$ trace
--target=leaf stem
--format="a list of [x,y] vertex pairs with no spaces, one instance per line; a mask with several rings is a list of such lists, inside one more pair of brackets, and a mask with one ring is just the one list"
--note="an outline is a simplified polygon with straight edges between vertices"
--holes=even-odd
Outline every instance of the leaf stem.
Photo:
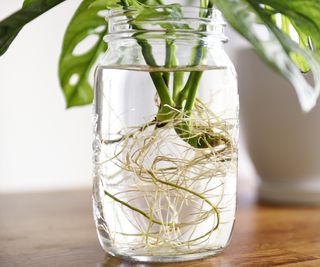
[[[169,91],[166,83],[161,74],[157,72],[150,72],[150,75],[153,81],[160,99],[162,105],[163,107],[166,103],[167,104],[173,107],[174,103],[169,93]],[[137,41],[140,46],[142,50],[142,53],[144,57],[147,64],[148,65],[152,67],[157,66],[156,62],[152,54],[152,48],[150,44],[143,40],[137,40]]]
[[[174,102],[170,95],[168,87],[164,78],[160,73],[150,71],[150,75],[152,80],[154,84],[160,99],[161,105],[157,117],[160,121],[169,119],[172,116],[170,112],[172,110],[167,106],[174,106]],[[148,66],[154,67],[158,65],[157,64],[153,56],[152,49],[151,45],[145,40],[141,40],[137,37],[136,39],[142,50],[142,53],[146,62]],[[120,0],[124,8],[128,8],[130,5],[127,0]],[[132,29],[140,29],[138,26],[131,22]],[[133,18],[128,15],[128,18]],[[135,38],[136,36],[139,34],[135,34]]]
[[198,89],[199,85],[203,72],[201,71],[197,71],[191,73],[187,83],[186,86],[186,88],[188,92],[188,97],[187,97],[184,109],[187,113],[187,114],[190,113],[194,105]]

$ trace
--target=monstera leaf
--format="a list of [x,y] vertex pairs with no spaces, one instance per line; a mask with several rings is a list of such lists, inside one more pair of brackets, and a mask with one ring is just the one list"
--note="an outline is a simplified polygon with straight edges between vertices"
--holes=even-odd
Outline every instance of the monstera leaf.
[[24,25],[25,25],[34,19],[60,3],[66,0],[25,0],[22,9],[21,9],[7,18],[0,22],[0,56],[5,53],[10,45]]
[[[79,7],[73,17],[66,31],[59,63],[59,75],[60,83],[64,93],[68,107],[83,105],[91,103],[93,98],[93,92],[89,77],[92,69],[98,57],[106,50],[107,46],[103,39],[103,38],[107,33],[107,23],[101,11],[105,10],[107,6],[105,1],[100,1],[84,0]],[[76,52],[77,48],[91,36],[92,41],[86,45],[90,48],[85,47],[85,51]]]
[[[69,107],[83,105],[91,103],[93,99],[93,94],[92,85],[90,82],[90,75],[95,64],[100,55],[107,49],[107,44],[103,41],[103,37],[108,33],[107,24],[105,17],[105,10],[123,6],[120,0],[84,0],[78,8],[69,25],[65,34],[62,51],[59,64],[59,77],[61,86],[64,92],[68,108]],[[143,10],[147,10],[150,5],[160,4],[161,2],[157,0],[147,0],[141,1],[131,0],[126,4],[138,7]],[[94,42],[91,42],[91,48],[80,54],[75,54],[76,48],[89,37],[96,37]]]
[[[310,110],[315,104],[320,91],[320,56],[319,52],[320,46],[320,0],[261,0],[257,1],[253,0],[216,0],[215,3],[222,12],[231,25],[240,33],[255,47],[257,52],[267,63],[290,81],[295,88],[301,104],[302,108],[306,111]],[[305,76],[302,72],[311,69],[314,80],[314,85],[309,84]],[[267,39],[261,37],[257,28],[262,25],[267,31]],[[294,38],[294,31],[296,38]]]

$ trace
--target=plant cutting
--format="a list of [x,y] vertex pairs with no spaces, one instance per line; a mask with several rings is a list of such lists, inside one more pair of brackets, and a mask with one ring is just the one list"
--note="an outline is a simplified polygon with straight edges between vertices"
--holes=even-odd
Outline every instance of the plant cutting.
[[[221,15],[256,48],[259,55],[272,67],[292,82],[304,110],[310,110],[315,104],[319,91],[320,2],[316,1],[230,0],[201,0],[196,7],[184,6],[174,1],[170,4],[157,0],[83,0],[75,13],[66,31],[59,64],[59,79],[69,107],[90,104],[94,100],[94,161],[95,167],[94,190],[94,212],[100,244],[110,254],[140,261],[178,261],[195,259],[217,254],[228,244],[235,216],[238,136],[238,103],[236,75],[232,64],[223,50],[223,44],[226,40],[223,31],[225,24]],[[4,53],[25,24],[63,1],[50,1],[33,0],[25,1],[22,9],[0,23],[0,53]],[[96,38],[90,48],[80,54],[75,52],[79,46],[88,36]],[[305,79],[303,72],[313,72],[314,82],[311,86]],[[90,75],[95,67],[94,91],[90,82]],[[264,27],[266,33],[262,37],[258,27]]]

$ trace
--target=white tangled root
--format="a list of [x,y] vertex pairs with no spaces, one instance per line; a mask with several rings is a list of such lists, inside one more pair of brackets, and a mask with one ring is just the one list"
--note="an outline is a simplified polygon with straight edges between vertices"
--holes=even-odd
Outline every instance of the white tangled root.
[[[105,144],[113,144],[112,154],[108,151],[107,161],[99,164],[111,163],[118,168],[117,174],[122,177],[118,182],[118,189],[114,191],[104,190],[105,196],[121,209],[134,232],[130,231],[125,231],[110,233],[110,236],[114,238],[118,235],[135,238],[136,243],[129,242],[131,247],[143,247],[154,248],[169,247],[174,248],[178,251],[184,247],[191,249],[207,243],[220,224],[220,214],[225,207],[220,207],[224,192],[224,178],[229,170],[236,165],[237,157],[237,147],[234,142],[231,131],[234,125],[220,119],[212,113],[202,104],[197,103],[191,117],[177,116],[159,127],[155,121],[136,127],[127,129],[121,133],[121,138],[111,141],[105,140]],[[175,129],[185,122],[192,126],[194,136],[218,135],[223,142],[216,143],[205,148],[195,148],[180,138]],[[124,242],[124,247],[129,245]]]

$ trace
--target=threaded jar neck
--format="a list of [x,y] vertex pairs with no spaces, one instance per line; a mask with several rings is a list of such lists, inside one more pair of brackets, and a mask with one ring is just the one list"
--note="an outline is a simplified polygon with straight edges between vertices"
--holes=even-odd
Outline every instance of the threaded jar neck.
[[198,42],[199,40],[203,44],[207,44],[221,42],[226,42],[227,38],[224,34],[225,22],[220,11],[214,8],[203,8],[177,5],[154,6],[150,7],[146,5],[142,8],[126,7],[113,9],[108,11],[106,18],[108,22],[109,33],[105,36],[104,41],[109,42],[126,39],[147,40],[166,39]]

